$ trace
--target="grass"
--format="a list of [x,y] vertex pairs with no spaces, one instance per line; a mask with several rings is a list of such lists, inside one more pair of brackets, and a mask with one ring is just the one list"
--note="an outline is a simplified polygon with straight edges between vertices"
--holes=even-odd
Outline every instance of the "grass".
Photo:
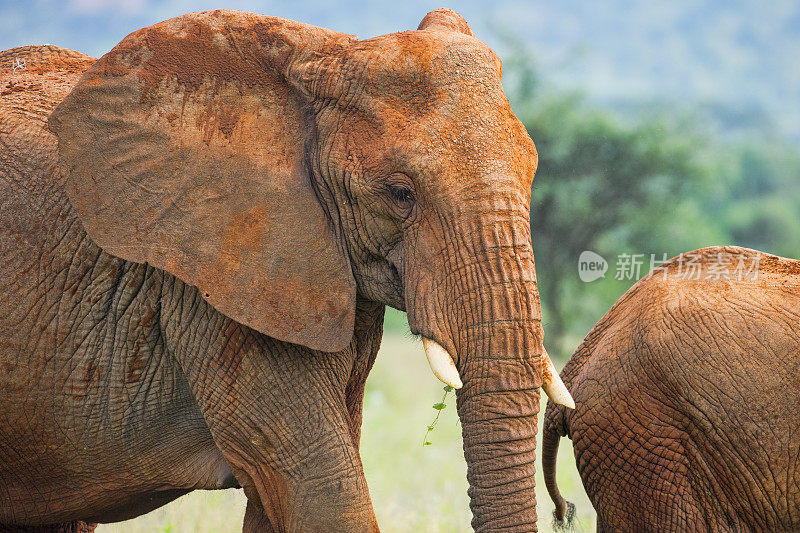
[[[407,335],[387,333],[367,385],[361,452],[375,510],[382,531],[388,533],[413,532],[428,533],[469,531],[471,515],[468,504],[466,470],[462,449],[461,430],[455,410],[454,395],[450,394],[436,429],[427,437],[433,445],[422,447],[426,427],[436,415],[432,405],[442,398],[442,385],[430,372],[420,342]],[[240,490],[194,492],[144,516],[122,523],[98,526],[99,533],[127,533],[240,532],[246,500]],[[562,438],[558,463],[559,485],[565,497],[577,505],[577,531],[594,532],[594,511],[584,491],[574,463],[570,441]],[[541,472],[537,472],[536,480],[541,532],[551,531],[552,504],[546,492]]]

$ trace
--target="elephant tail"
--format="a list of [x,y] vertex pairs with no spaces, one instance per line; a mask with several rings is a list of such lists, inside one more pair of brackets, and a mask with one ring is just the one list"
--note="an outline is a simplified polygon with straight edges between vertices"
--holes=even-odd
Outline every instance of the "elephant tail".
[[557,484],[556,475],[556,463],[560,438],[567,435],[566,420],[565,421],[566,408],[549,401],[547,406],[543,431],[542,460],[543,471],[546,487],[555,507],[553,528],[557,531],[564,531],[572,529],[575,512],[574,504],[565,500],[561,494]]

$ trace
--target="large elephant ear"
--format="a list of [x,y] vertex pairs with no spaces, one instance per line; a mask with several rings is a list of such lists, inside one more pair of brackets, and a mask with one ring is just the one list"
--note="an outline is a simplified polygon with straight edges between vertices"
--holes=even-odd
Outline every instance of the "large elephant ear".
[[135,32],[93,65],[50,117],[49,127],[58,137],[61,172],[69,198],[90,237],[108,253],[136,262],[148,262],[199,288],[204,298],[220,312],[269,336],[328,352],[343,349],[352,338],[355,307],[355,285],[347,255],[318,199],[304,155],[308,115],[307,90],[292,85],[294,67],[337,55],[354,37],[282,19],[224,10],[181,16]]

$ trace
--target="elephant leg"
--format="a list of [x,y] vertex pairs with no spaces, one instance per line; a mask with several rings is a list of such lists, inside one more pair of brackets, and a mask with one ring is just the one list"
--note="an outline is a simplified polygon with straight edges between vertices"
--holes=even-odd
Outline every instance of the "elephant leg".
[[0,533],[94,533],[97,524],[80,521],[74,521],[65,523],[42,526],[8,526],[0,525]]
[[[235,416],[207,412],[210,429],[218,447],[230,465],[253,507],[257,506],[265,518],[256,518],[256,511],[251,511],[250,524],[270,523],[271,527],[265,531],[373,532],[377,529],[362,466],[347,421],[338,410],[322,411],[308,421],[299,423],[294,412],[272,413],[270,402],[261,403],[257,398],[240,403]],[[325,400],[309,396],[304,397],[286,396],[290,403],[312,409],[324,409]]]
[[[634,443],[620,455],[612,454],[605,456],[602,469],[591,473],[592,500],[598,510],[598,531],[671,531],[702,532],[708,530],[706,510],[696,499],[694,489],[686,471],[688,467],[684,456],[680,453],[677,439],[672,441],[672,446],[649,446],[653,441],[669,443],[667,435],[654,435],[647,441]],[[640,428],[642,437],[647,437],[644,428]]]
[[216,444],[251,502],[247,527],[284,532],[373,532],[378,530],[357,446],[355,414],[360,414],[361,376],[365,371],[359,360],[361,352],[358,332],[350,347],[340,352],[325,353],[270,338],[207,310],[208,314],[221,322],[212,325],[220,331],[209,339],[208,324],[201,324],[202,335],[193,336],[194,323],[178,326],[180,334],[167,327],[167,335],[176,340],[171,351],[180,363]]
[[353,441],[357,449],[360,445],[363,401],[367,377],[371,370],[380,347],[383,332],[384,306],[373,302],[369,302],[359,299],[357,303],[357,312],[354,327],[354,348],[356,355],[345,391],[345,398]]
[[617,475],[609,479],[609,485],[593,495],[593,501],[603,502],[598,509],[596,532],[625,531],[672,531],[703,532],[709,529],[704,515],[697,502],[692,496],[689,487],[684,484],[673,485],[674,478],[669,483],[669,487],[644,486],[640,490],[636,487],[644,477],[643,473],[632,470],[623,478]]
[[[345,403],[329,393],[330,384],[320,383],[308,389],[300,383],[286,383],[288,375],[272,381],[273,376],[250,369],[246,374],[255,381],[227,398],[239,397],[225,405],[223,400],[209,401],[199,400],[208,420],[212,436],[244,489],[252,508],[259,507],[265,517],[255,520],[255,514],[250,523],[268,523],[272,526],[264,531],[372,532],[377,528],[359,455],[353,437]],[[266,389],[280,394],[280,398],[264,392]]]
[[[582,410],[573,414],[569,424],[578,466],[584,486],[597,512],[598,531],[687,531],[698,532],[708,530],[706,506],[698,498],[696,481],[711,474],[702,470],[702,463],[693,459],[691,441],[680,428],[680,420],[674,420],[656,410],[650,410],[650,404],[634,396],[636,387],[626,389],[610,399],[596,395],[587,400]],[[607,409],[606,404],[627,405],[625,410]],[[627,395],[627,401],[621,397],[623,393]]]

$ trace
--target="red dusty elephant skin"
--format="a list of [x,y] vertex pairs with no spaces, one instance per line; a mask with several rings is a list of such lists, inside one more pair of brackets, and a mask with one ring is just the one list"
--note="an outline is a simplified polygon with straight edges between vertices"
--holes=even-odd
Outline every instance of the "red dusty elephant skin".
[[549,402],[546,410],[542,457],[546,486],[556,504],[556,516],[564,519],[566,504],[555,483],[555,461],[560,436],[568,435],[573,441],[578,470],[598,516],[598,531],[654,532],[671,531],[800,531],[800,262],[738,247],[711,247],[681,255],[634,285],[594,327],[561,373],[578,406],[571,412]]
[[364,39],[283,19],[225,10],[184,15],[132,33],[99,60],[52,46],[23,47],[0,53],[0,445],[0,523],[15,529],[69,531],[140,515],[190,491],[241,486],[248,498],[245,531],[357,532],[378,530],[358,451],[364,383],[381,341],[384,305],[407,311],[411,331],[423,337],[434,374],[457,389],[475,530],[525,532],[537,528],[533,473],[540,385],[566,399],[545,353],[530,231],[529,208],[538,155],[527,132],[514,115],[501,87],[501,62],[456,13],[443,8],[427,15],[417,30]]

